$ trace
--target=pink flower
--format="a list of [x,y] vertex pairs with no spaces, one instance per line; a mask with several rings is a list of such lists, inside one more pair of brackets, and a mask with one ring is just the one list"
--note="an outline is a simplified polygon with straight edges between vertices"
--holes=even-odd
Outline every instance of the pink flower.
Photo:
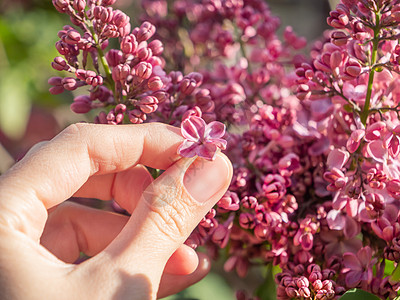
[[192,157],[196,155],[209,160],[214,160],[218,148],[224,150],[226,149],[227,141],[222,138],[225,134],[225,126],[222,122],[214,121],[207,125],[202,118],[191,115],[181,123],[181,131],[182,135],[185,139],[179,147],[178,150],[178,154],[185,157]]
[[350,252],[344,253],[343,258],[343,262],[345,267],[343,271],[346,273],[346,278],[345,280],[346,284],[349,288],[353,288],[358,286],[361,284],[362,287],[366,287],[366,285],[371,283],[373,275],[372,267],[375,263],[377,259],[372,259],[372,252],[371,247],[367,246],[362,248],[358,251],[356,255]]

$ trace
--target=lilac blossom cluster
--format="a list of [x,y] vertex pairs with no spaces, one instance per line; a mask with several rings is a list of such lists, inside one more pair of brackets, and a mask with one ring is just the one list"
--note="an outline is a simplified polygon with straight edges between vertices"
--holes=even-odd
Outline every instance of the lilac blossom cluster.
[[[98,108],[107,108],[98,113],[95,119],[95,123],[108,124],[121,124],[125,122],[130,122],[136,124],[146,121],[149,115],[155,112],[160,106],[164,106],[153,119],[173,124],[177,119],[181,120],[183,113],[207,96],[207,91],[197,89],[203,80],[201,74],[193,72],[184,77],[181,72],[173,71],[167,74],[164,69],[165,63],[161,57],[164,47],[161,41],[157,39],[152,39],[156,30],[155,26],[148,22],[144,22],[138,27],[131,29],[130,18],[124,13],[111,7],[115,0],[53,0],[53,4],[58,11],[69,15],[73,26],[66,25],[58,34],[60,39],[56,44],[56,48],[61,56],[57,56],[52,63],[52,67],[56,70],[71,73],[66,77],[53,77],[49,79],[50,89],[51,94],[59,94],[66,90],[73,91],[80,87],[86,87],[89,91],[89,95],[82,94],[76,95],[70,109],[76,113],[87,113]],[[111,39],[116,39],[119,47],[115,48],[108,47]],[[184,101],[188,102],[191,106],[181,107]]]
[[[291,27],[284,28],[282,40],[278,36],[279,21],[263,0],[143,0],[142,25],[131,30],[128,16],[110,6],[116,1],[104,0],[53,0],[56,10],[69,15],[74,26],[65,26],[55,47],[64,58],[57,57],[52,64],[55,69],[70,72],[73,76],[50,78],[52,94],[88,85],[90,94],[77,96],[70,108],[77,113],[86,113],[93,109],[101,109],[95,120],[99,123],[117,124],[131,122],[158,121],[181,127],[185,141],[178,150],[181,155],[191,157],[195,154],[212,160],[218,147],[224,151],[234,164],[234,176],[229,190],[201,222],[185,243],[195,248],[202,245],[215,258],[222,248],[227,248],[224,269],[245,277],[252,265],[272,265],[279,270],[275,277],[278,299],[337,299],[351,288],[361,288],[383,299],[394,299],[400,289],[398,262],[400,255],[400,166],[398,158],[400,151],[400,44],[400,0],[343,0],[330,14],[327,21],[333,29],[313,45],[309,58],[299,53],[306,45],[305,39],[296,35]],[[107,49],[110,38],[118,38],[119,49]],[[250,299],[244,291],[238,291],[237,299]]]

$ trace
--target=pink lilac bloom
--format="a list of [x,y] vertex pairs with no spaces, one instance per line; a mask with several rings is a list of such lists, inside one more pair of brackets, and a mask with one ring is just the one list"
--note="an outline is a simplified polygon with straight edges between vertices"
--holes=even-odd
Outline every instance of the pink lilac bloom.
[[[398,157],[400,150],[400,0],[342,0],[326,19],[332,29],[312,45],[307,57],[300,51],[307,43],[289,27],[283,30],[283,39],[276,33],[281,23],[263,0],[176,0],[142,0],[144,12],[138,27],[131,29],[128,15],[109,6],[116,1],[54,1],[55,9],[70,16],[73,24],[60,30],[56,48],[60,55],[52,63],[53,69],[68,73],[66,77],[54,77],[49,80],[51,94],[87,87],[90,94],[77,96],[70,107],[77,114],[101,109],[94,122],[112,124],[152,122],[156,121],[180,127],[184,140],[178,151],[183,156],[213,159],[220,148],[231,159],[235,167],[230,189],[207,214],[185,243],[192,247],[203,246],[211,257],[217,258],[220,248],[227,247],[224,270],[236,272],[244,278],[253,265],[279,266],[282,271],[275,276],[278,299],[337,299],[348,289],[359,286],[383,299],[394,299],[400,285],[385,275],[387,261],[397,261],[400,257],[400,162]],[[110,50],[110,39],[116,39],[117,48]],[[238,299],[252,298],[239,291]],[[93,25],[94,33],[87,28],[86,24]]]
[[223,139],[225,132],[225,125],[220,122],[214,121],[208,124],[200,117],[194,116],[190,116],[184,120],[181,125],[181,134],[185,139],[178,148],[178,154],[185,157],[199,156],[208,160],[214,160],[218,149],[224,150],[226,149],[227,141]]

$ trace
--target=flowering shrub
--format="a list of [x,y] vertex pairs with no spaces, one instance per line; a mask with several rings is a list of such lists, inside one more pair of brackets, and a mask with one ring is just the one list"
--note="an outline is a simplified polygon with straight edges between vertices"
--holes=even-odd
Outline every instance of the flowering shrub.
[[[56,47],[61,56],[54,59],[53,69],[70,72],[70,77],[54,77],[49,80],[52,94],[87,86],[90,94],[76,96],[70,108],[77,113],[86,113],[94,109],[99,112],[94,122],[113,124],[158,121],[182,127],[182,133],[186,140],[178,150],[182,156],[199,156],[212,159],[218,147],[224,150],[234,164],[235,172],[230,189],[218,203],[204,218],[186,243],[193,247],[204,246],[214,258],[221,248],[227,248],[225,271],[235,270],[243,278],[252,265],[272,265],[279,270],[275,277],[277,299],[336,299],[352,288],[360,288],[384,299],[395,299],[400,288],[400,268],[396,268],[400,255],[400,124],[399,120],[400,94],[400,0],[344,0],[330,13],[327,22],[334,29],[313,45],[308,58],[300,54],[307,43],[289,27],[284,29],[282,41],[276,33],[280,23],[262,0],[142,0],[144,11],[141,25],[132,29],[128,15],[111,7],[115,0],[52,0],[58,12],[69,14],[74,26],[65,26],[60,32]],[[249,299],[244,292],[238,291],[237,299]]]

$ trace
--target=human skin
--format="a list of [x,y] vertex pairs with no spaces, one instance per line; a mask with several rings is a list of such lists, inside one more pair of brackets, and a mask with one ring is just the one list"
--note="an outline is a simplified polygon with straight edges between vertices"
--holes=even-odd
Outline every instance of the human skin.
[[[30,150],[27,155],[0,178],[0,289],[1,299],[84,299],[154,299],[176,293],[203,278],[209,270],[209,260],[204,254],[197,254],[183,243],[203,217],[223,195],[229,186],[232,175],[232,165],[226,157],[219,153],[213,162],[198,158],[181,158],[176,151],[183,139],[178,128],[156,123],[150,124],[120,126],[85,124],[71,125],[52,140],[39,144]],[[132,215],[127,216],[105,211],[97,210],[66,201],[70,196],[97,198],[103,200],[114,200]],[[144,166],[167,170],[154,181]],[[81,264],[73,264],[81,251],[92,257]]]

